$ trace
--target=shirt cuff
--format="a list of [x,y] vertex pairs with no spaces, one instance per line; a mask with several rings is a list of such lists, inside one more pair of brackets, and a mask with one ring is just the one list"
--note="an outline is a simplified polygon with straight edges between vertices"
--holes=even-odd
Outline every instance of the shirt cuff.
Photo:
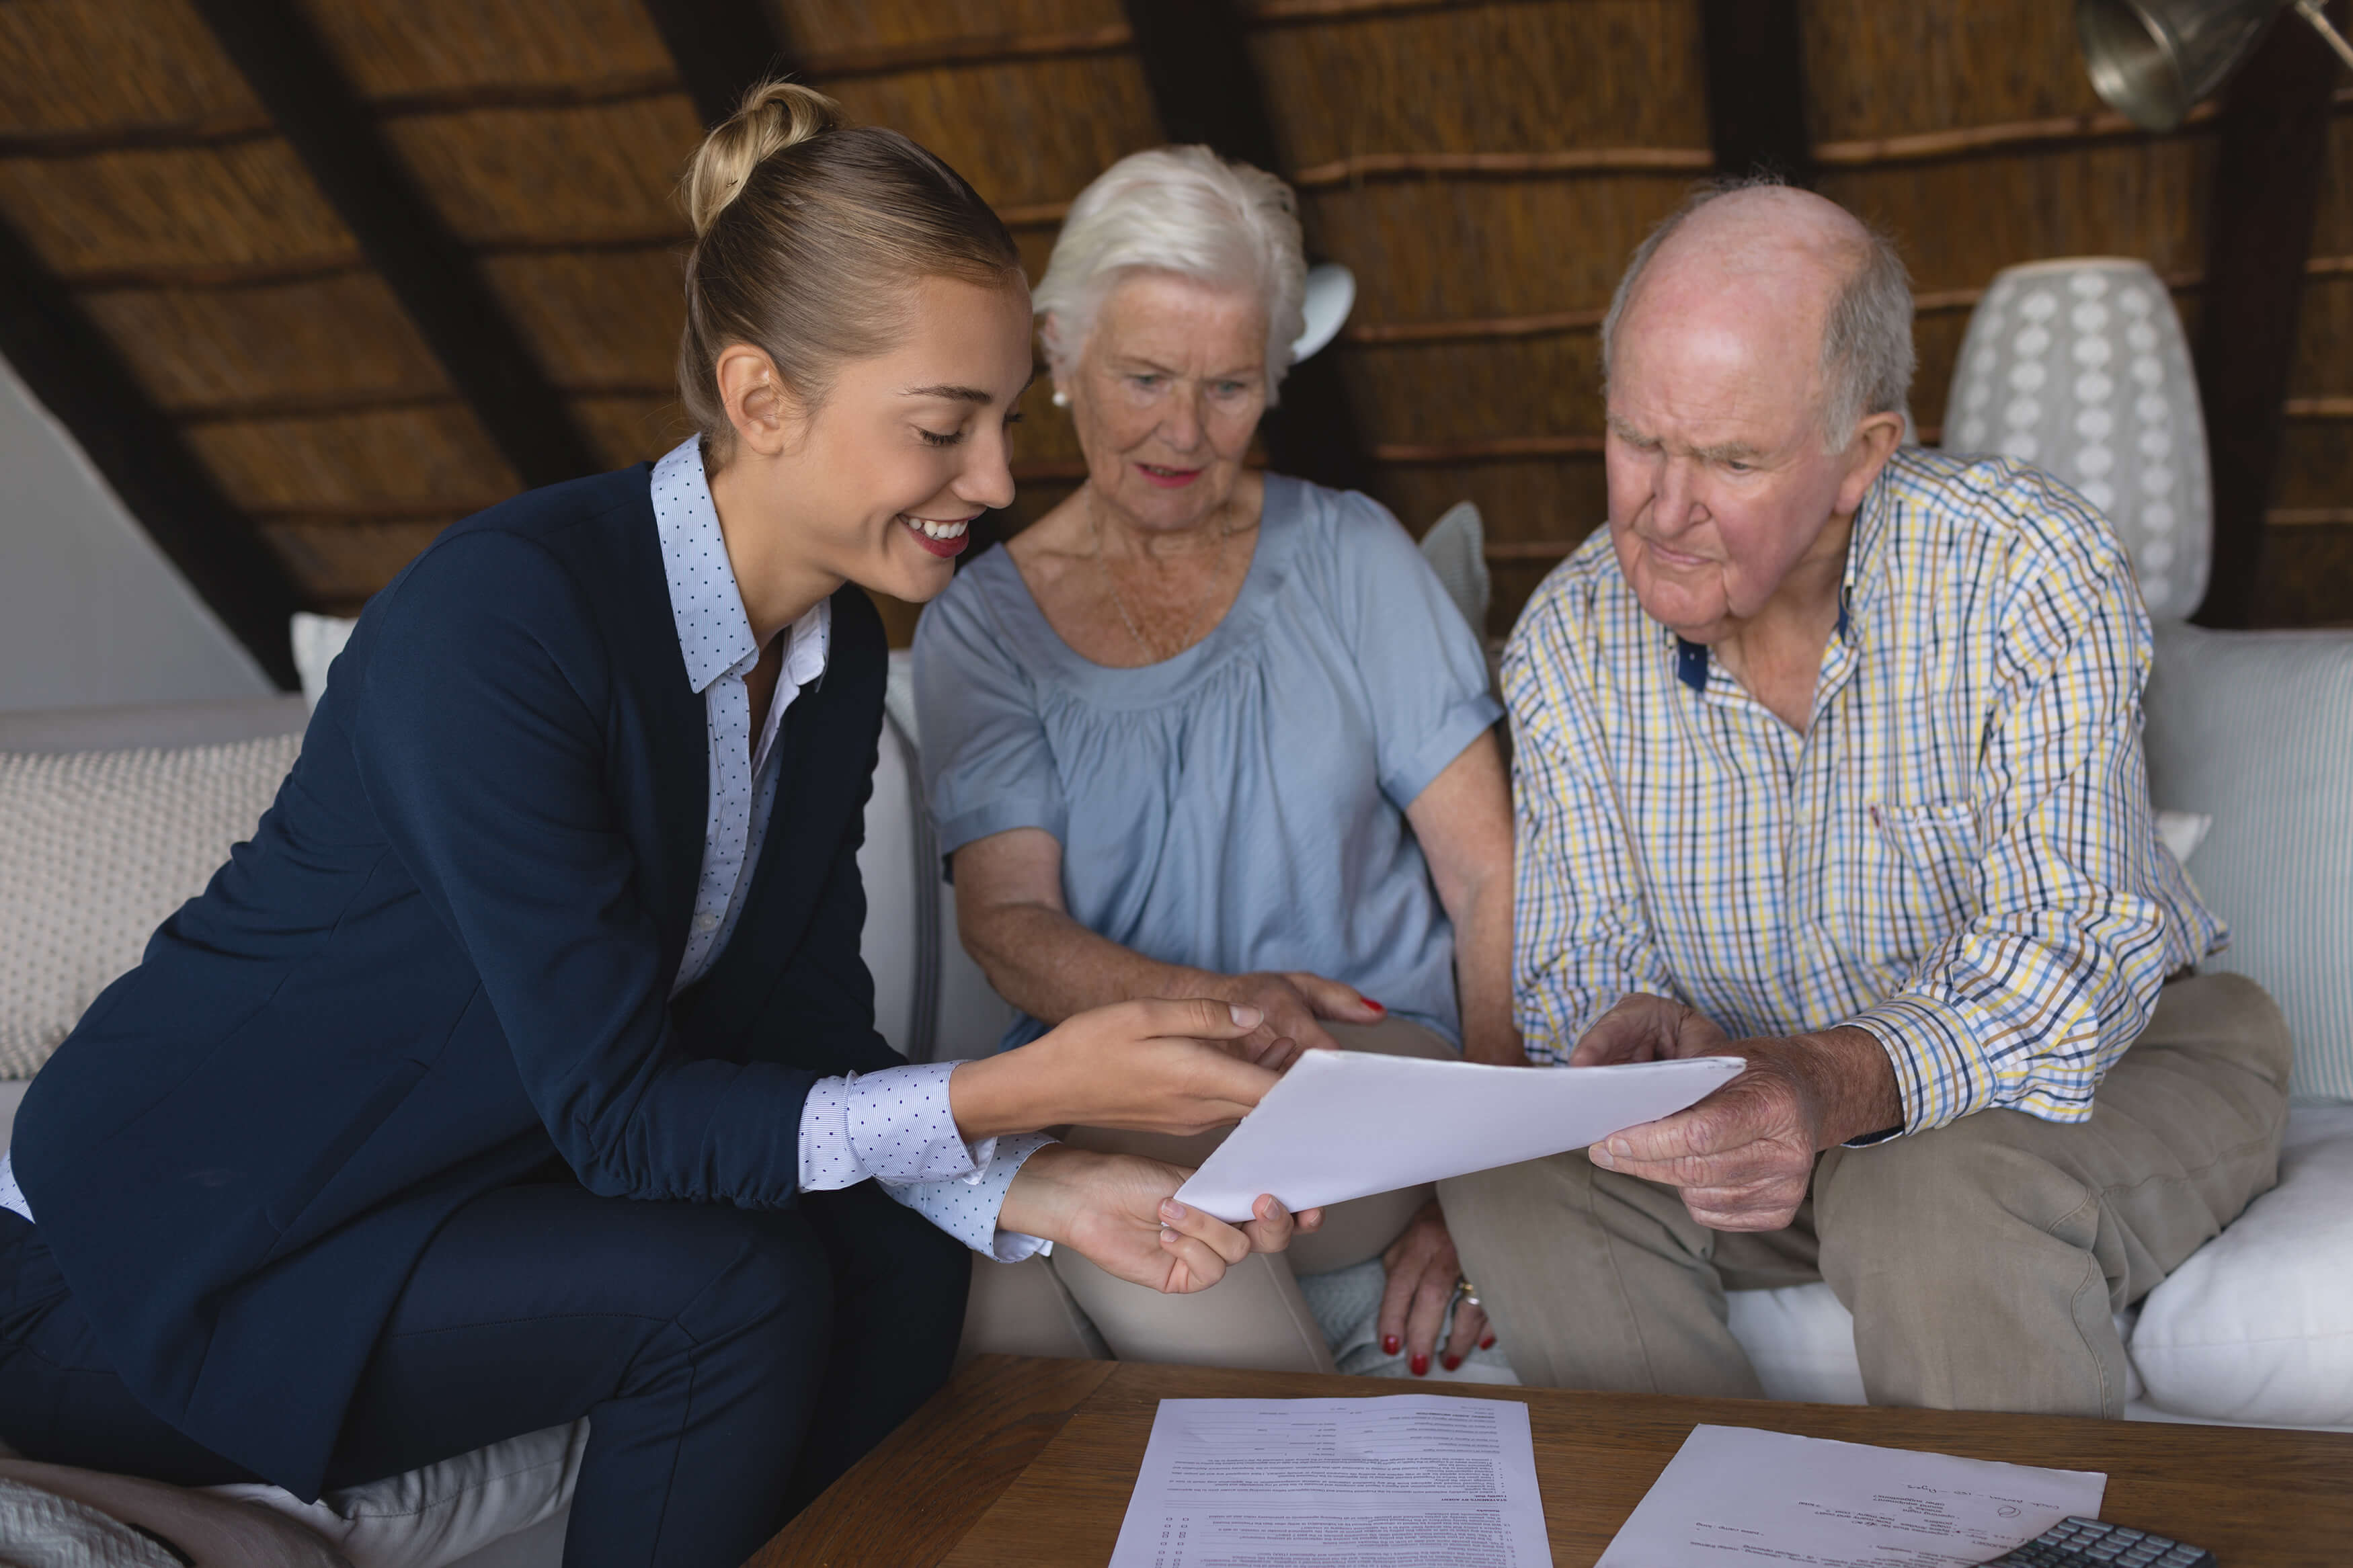
[[968,1144],[955,1127],[947,1084],[957,1063],[942,1061],[822,1079],[810,1089],[801,1112],[799,1146],[800,1186],[805,1191],[838,1190],[869,1178],[902,1184],[946,1181],[979,1182],[996,1149],[994,1138]]
[[28,1222],[32,1222],[34,1217],[29,1205],[13,1173],[13,1157],[0,1152],[0,1208],[14,1212]]
[[1913,1133],[1932,1130],[1994,1104],[1992,1077],[1981,1057],[1964,1015],[1954,1006],[1915,994],[1894,995],[1845,1021],[1845,1025],[1864,1029],[1881,1043],[1894,1070],[1905,1116],[1903,1132]]
[[1051,1250],[1051,1243],[1037,1237],[998,1229],[997,1220],[1008,1189],[1022,1163],[1038,1150],[1055,1141],[1033,1132],[997,1139],[993,1155],[976,1181],[951,1180],[906,1184],[882,1182],[883,1191],[975,1251],[999,1262],[1013,1263]]

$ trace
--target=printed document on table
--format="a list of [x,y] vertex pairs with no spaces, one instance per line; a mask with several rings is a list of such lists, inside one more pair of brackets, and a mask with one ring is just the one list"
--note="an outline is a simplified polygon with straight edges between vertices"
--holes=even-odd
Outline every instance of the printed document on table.
[[1247,1220],[1258,1194],[1271,1193],[1294,1211],[1559,1153],[1683,1110],[1736,1076],[1746,1065],[1736,1058],[1704,1058],[1590,1068],[1512,1068],[1320,1049],[1304,1053],[1177,1192],[1177,1198],[1229,1223]]
[[1517,1401],[1415,1394],[1368,1398],[1162,1400],[1110,1568],[1542,1568],[1551,1563],[1536,1478],[1527,1408]]
[[1693,1564],[1764,1563],[1820,1565],[1824,1568],[1952,1568],[1986,1563],[2073,1515],[2097,1517],[2105,1492],[2105,1474],[2030,1467],[1805,1437],[1783,1433],[1703,1425],[1696,1427],[1614,1539],[1596,1568],[1684,1568]]

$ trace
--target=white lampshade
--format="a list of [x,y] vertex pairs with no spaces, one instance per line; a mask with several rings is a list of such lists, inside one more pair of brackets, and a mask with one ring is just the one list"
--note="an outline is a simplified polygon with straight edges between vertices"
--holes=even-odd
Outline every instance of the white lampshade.
[[2146,263],[2127,258],[2078,258],[2017,266],[1999,273],[1973,313],[1950,385],[1943,444],[1956,452],[2007,455],[2034,465],[2069,484],[2106,515],[2130,555],[2151,617],[2179,620],[2195,610],[2205,594],[2211,560],[2212,503],[2202,414],[2184,333],[2166,287]]

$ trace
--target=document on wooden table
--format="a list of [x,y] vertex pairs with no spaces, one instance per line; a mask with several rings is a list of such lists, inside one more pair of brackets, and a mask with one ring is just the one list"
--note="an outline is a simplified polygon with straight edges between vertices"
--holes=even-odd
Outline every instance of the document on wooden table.
[[1507,1068],[1345,1051],[1306,1051],[1178,1191],[1177,1198],[1229,1223],[1247,1220],[1258,1194],[1271,1193],[1295,1211],[1563,1152],[1686,1108],[1738,1074],[1746,1064],[1737,1058],[1715,1057],[1589,1068]]
[[1110,1568],[1546,1568],[1551,1562],[1536,1477],[1527,1407],[1516,1401],[1414,1394],[1367,1398],[1162,1400]]
[[1682,1568],[1685,1564],[1768,1563],[1820,1565],[1823,1568],[1951,1568],[1986,1563],[2073,1515],[2097,1517],[2105,1492],[2105,1474],[2022,1466],[1704,1424],[1696,1427],[1605,1551],[1596,1568]]

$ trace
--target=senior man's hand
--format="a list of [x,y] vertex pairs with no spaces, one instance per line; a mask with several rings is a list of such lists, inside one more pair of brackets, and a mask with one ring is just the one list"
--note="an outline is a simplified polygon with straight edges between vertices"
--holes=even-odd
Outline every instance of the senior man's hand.
[[1843,1026],[1815,1034],[1731,1041],[1712,1021],[1667,998],[1630,995],[1596,1024],[1571,1055],[1572,1066],[1716,1055],[1743,1058],[1749,1065],[1740,1076],[1685,1111],[1618,1133],[1588,1152],[1596,1166],[1679,1188],[1687,1209],[1699,1223],[1719,1230],[1774,1230],[1788,1225],[1808,1191],[1816,1155],[1824,1149],[1904,1121],[1893,1066],[1877,1039],[1860,1027]]
[[1670,998],[1646,994],[1629,994],[1590,1026],[1573,1049],[1567,1064],[1575,1068],[1725,1054],[1728,1037],[1724,1030],[1696,1010]]

